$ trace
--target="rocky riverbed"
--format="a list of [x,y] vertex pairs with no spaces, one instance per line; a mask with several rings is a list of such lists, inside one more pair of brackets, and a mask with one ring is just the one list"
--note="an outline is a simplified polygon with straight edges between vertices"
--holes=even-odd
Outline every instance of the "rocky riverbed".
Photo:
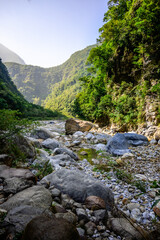
[[[150,142],[142,136],[138,135],[138,138],[134,139],[134,135],[129,135],[129,141],[127,135],[115,135],[121,138],[121,144],[123,139],[122,149],[118,147],[119,156],[113,154],[108,150],[115,148],[115,146],[110,147],[113,138],[111,130],[102,129],[92,126],[91,130],[85,131],[83,126],[83,132],[79,129],[68,135],[65,134],[65,122],[56,120],[54,121],[43,121],[39,127],[25,137],[28,145],[22,149],[28,153],[28,160],[20,165],[21,169],[14,169],[1,164],[0,167],[0,201],[1,224],[0,236],[5,240],[9,236],[13,238],[21,239],[21,234],[25,230],[23,234],[24,239],[33,239],[35,232],[35,236],[43,235],[41,229],[34,227],[37,222],[47,227],[52,223],[57,230],[57,224],[62,226],[54,235],[58,237],[52,238],[53,234],[53,230],[48,230],[48,237],[44,236],[40,239],[80,239],[94,239],[98,240],[139,239],[157,239],[160,234],[159,226],[160,208],[160,141],[157,134],[154,140],[150,137]],[[7,156],[1,156],[1,163],[7,159]],[[117,154],[117,149],[112,152]],[[119,143],[116,142],[116,148]],[[33,229],[32,233],[29,229]],[[66,232],[74,232],[70,234]]]

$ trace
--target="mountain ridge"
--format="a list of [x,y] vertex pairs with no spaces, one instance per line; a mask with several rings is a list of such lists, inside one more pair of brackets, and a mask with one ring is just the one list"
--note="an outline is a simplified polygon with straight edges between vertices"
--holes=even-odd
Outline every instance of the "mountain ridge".
[[13,62],[21,64],[25,64],[24,60],[17,54],[3,45],[3,44],[0,43],[0,58],[2,59],[3,63],[6,62]]
[[63,117],[62,115],[55,111],[53,112],[40,106],[33,104],[28,102],[18,90],[17,88],[11,79],[6,67],[2,62],[0,58],[0,110],[14,110],[20,112],[22,118],[23,117],[28,118],[41,119],[50,117],[53,118],[58,116],[59,117]]
[[[22,65],[15,63],[5,63],[12,79],[18,89],[24,96],[28,101],[37,104],[45,106],[46,108],[55,109],[59,111],[59,107],[63,114],[69,111],[71,114],[71,107],[69,106],[73,99],[79,91],[80,87],[79,78],[86,74],[87,74],[87,68],[86,61],[88,57],[90,50],[96,45],[92,45],[81,50],[77,51],[71,55],[69,59],[60,65],[48,68],[39,67],[39,66],[26,65]],[[59,88],[59,95],[63,94],[62,98],[64,98],[64,104],[62,104],[60,97],[58,97],[55,91]],[[72,97],[71,99],[70,94],[64,96],[63,93],[68,87],[68,93],[71,89]],[[72,92],[74,83],[76,86]],[[67,106],[64,106],[66,102]]]

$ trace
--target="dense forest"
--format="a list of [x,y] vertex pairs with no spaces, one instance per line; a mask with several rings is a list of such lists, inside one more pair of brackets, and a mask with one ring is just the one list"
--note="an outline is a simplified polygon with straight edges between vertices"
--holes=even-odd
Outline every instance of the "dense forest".
[[4,115],[5,111],[5,109],[10,110],[14,110],[19,112],[22,118],[23,117],[28,118],[41,119],[49,117],[61,117],[62,115],[55,111],[56,112],[50,111],[52,110],[44,109],[43,107],[30,103],[26,100],[25,100],[23,96],[17,89],[10,77],[7,69],[0,59],[0,111],[4,110],[4,111],[0,113]]
[[83,90],[77,95],[74,106],[74,112],[81,118],[99,122],[103,125],[118,124],[125,124],[130,128],[146,121],[155,123],[156,124],[160,123],[160,54],[160,0],[110,0],[108,3],[108,10],[105,14],[104,19],[104,24],[100,30],[100,35],[97,46],[91,50],[87,63],[92,65],[89,71],[90,75],[84,76],[81,80]]
[[87,72],[87,65],[85,64],[90,52],[94,45],[86,48],[80,51],[74,53],[66,62],[61,65],[55,67],[49,68],[43,68],[36,66],[16,64],[17,63],[5,63],[12,79],[18,89],[24,96],[28,101],[37,104],[41,105],[52,110],[62,111],[61,112],[66,115],[71,115],[72,105],[76,95],[80,91],[81,87],[80,85],[79,78],[90,73]]

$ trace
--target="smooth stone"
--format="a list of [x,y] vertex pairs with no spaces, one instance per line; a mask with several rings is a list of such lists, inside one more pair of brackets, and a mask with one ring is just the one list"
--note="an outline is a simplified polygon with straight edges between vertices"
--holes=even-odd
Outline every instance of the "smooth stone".
[[99,197],[95,196],[90,196],[86,198],[85,204],[88,209],[96,210],[101,209],[105,209],[106,205],[105,207],[105,201]]
[[96,219],[96,221],[100,222],[98,221],[107,221],[108,217],[108,214],[106,210],[102,209],[98,210],[97,210],[93,212],[94,215]]
[[79,227],[78,229],[77,227],[77,230],[80,236],[83,237],[84,237],[85,233],[85,230],[84,229]]
[[36,183],[36,178],[35,176],[31,171],[27,169],[17,168],[18,169],[14,168],[11,168],[5,165],[0,165],[0,178],[3,178],[4,180],[12,178],[22,178],[24,179],[34,181],[32,182]]
[[109,221],[113,231],[122,237],[125,237],[126,239],[135,240],[135,239],[140,240],[144,239],[140,232],[133,226],[132,225],[127,219],[123,218],[111,218],[110,221]]
[[49,138],[47,139],[42,142],[42,146],[45,148],[54,150],[55,149],[61,146],[60,145],[60,144],[57,140]]
[[44,213],[50,215],[52,215],[52,212],[43,208],[41,208],[34,206],[21,205],[21,206],[16,207],[12,209],[8,212],[6,218],[5,216],[5,221],[10,224],[14,226],[17,233],[18,232],[22,232],[25,228],[28,223],[35,217],[40,215]]
[[124,135],[125,134],[116,133],[118,134],[116,134],[111,138],[109,140],[106,147],[107,151],[112,154],[117,156],[118,155],[120,156],[125,154],[126,153],[130,152],[129,148],[128,150],[129,145]]
[[147,177],[143,174],[136,174],[135,177],[136,178],[143,181],[147,181]]
[[127,208],[131,211],[136,208],[140,208],[140,204],[138,203],[129,203],[128,205],[127,203]]
[[95,137],[94,136],[92,133],[88,133],[85,137],[85,139],[90,140]]
[[67,148],[55,148],[53,153],[56,155],[62,154],[65,153],[69,155],[69,156],[75,160],[78,160],[78,157],[74,152]]
[[92,127],[96,126],[90,122],[86,121],[84,121],[76,119],[70,118],[72,119],[68,119],[65,124],[65,130],[67,135],[68,135],[72,134],[71,135],[78,131],[84,132],[89,131]]
[[59,197],[61,193],[58,189],[55,188],[51,190],[50,191],[53,198],[55,197]]
[[22,191],[17,193],[8,199],[5,203],[1,204],[1,208],[3,208],[9,211],[10,210],[21,205],[25,205],[34,206],[40,208],[48,209],[51,205],[52,201],[51,193],[47,189],[42,186],[36,186],[38,185],[31,187],[26,189]]
[[83,172],[78,170],[60,169],[50,174],[42,179],[41,181],[45,181],[50,182],[50,186],[54,185],[57,188],[62,192],[67,194],[73,199],[77,202],[84,203],[87,197],[92,196],[96,196],[101,198],[105,201],[106,207],[106,208],[111,210],[113,208],[114,204],[114,199],[112,191],[101,183],[100,181],[88,175]]
[[33,138],[40,139],[44,139],[44,140],[48,138],[54,138],[55,136],[53,133],[45,128],[41,128],[43,127],[35,129],[34,129],[32,133],[29,135]]
[[92,236],[93,235],[96,228],[96,227],[95,223],[94,223],[90,221],[91,222],[89,222],[85,224],[85,228],[87,235]]
[[24,179],[26,178],[11,177],[12,178],[7,178],[4,182],[4,186],[3,191],[8,194],[11,193],[15,194],[16,193],[22,191],[27,188],[31,187],[35,184],[34,183],[32,180]]
[[100,143],[96,145],[95,146],[96,151],[101,151],[99,150],[103,151],[106,151],[106,145],[101,143]]
[[131,212],[131,216],[130,214],[131,218],[132,218],[139,222],[140,222],[141,218],[141,213],[139,209],[138,208],[134,208]]
[[29,223],[27,225],[23,235],[23,240],[33,240],[37,239],[42,240],[67,240],[80,240],[80,238],[75,226],[64,219],[60,219],[56,218],[55,217],[51,218],[42,215],[40,216],[35,218]]
[[149,142],[151,145],[156,145],[157,143],[157,141],[153,139]]
[[88,222],[89,219],[86,211],[82,208],[77,208],[76,210],[76,214],[78,217],[78,219],[79,221],[84,220],[86,222]]
[[60,218],[61,219],[62,218],[66,220],[74,225],[76,225],[76,224],[78,220],[77,216],[72,212],[70,211],[63,213],[57,213],[55,214],[56,218]]

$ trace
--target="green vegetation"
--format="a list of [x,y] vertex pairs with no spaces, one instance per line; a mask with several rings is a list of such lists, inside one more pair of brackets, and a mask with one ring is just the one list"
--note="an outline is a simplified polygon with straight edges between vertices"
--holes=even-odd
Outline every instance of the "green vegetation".
[[[74,113],[79,115],[81,118],[101,123],[105,125],[113,123],[120,124],[125,124],[130,127],[135,126],[139,123],[146,121],[146,110],[147,101],[160,103],[160,57],[159,53],[160,49],[160,20],[159,22],[160,8],[159,1],[155,0],[110,0],[108,3],[108,10],[105,14],[104,20],[104,24],[100,30],[100,35],[98,45],[91,50],[88,60],[88,64],[92,66],[89,71],[90,75],[87,75],[81,78],[82,91],[77,96],[74,105]],[[158,125],[160,121],[160,106],[158,103],[155,107],[156,118],[155,121]]]
[[118,179],[124,181],[128,183],[131,183],[132,177],[133,176],[129,173],[121,169],[115,168],[114,171],[115,174]]
[[39,178],[37,179],[42,179],[43,177],[48,175],[53,172],[53,168],[51,164],[50,165],[49,161],[48,161],[43,164],[38,164],[38,163],[32,166],[31,164],[30,168],[34,167],[33,168],[33,169],[38,171],[37,172],[35,175]]
[[26,119],[33,119],[60,118],[64,116],[56,111],[47,110],[42,107],[28,102],[17,89],[16,87],[10,78],[7,69],[0,59],[0,153],[7,153],[13,160],[12,164],[15,165],[20,161],[25,160],[25,155],[18,147],[15,143],[15,136],[26,130],[30,126],[32,122]]
[[25,119],[20,119],[19,117],[20,113],[18,111],[8,110],[0,110],[0,154],[8,153],[13,159],[13,165],[16,165],[17,161],[21,160],[22,162],[25,158],[25,157],[24,153],[20,151],[18,147],[14,144],[14,139],[16,135],[21,133],[25,131],[31,125],[31,121],[29,121]]
[[[89,162],[92,166],[93,164],[92,158],[93,159],[97,158],[97,153],[95,149],[90,148],[88,149],[83,148],[79,150],[78,153],[77,153],[80,160],[87,159],[88,163]],[[83,155],[80,153],[85,152],[86,152],[86,155]]]
[[11,76],[13,81],[19,90],[29,102],[32,102],[36,104],[42,105],[46,108],[50,109],[54,111],[56,110],[68,116],[72,116],[72,106],[76,96],[78,92],[80,92],[81,87],[78,79],[89,73],[87,71],[87,65],[85,64],[88,57],[89,53],[93,46],[88,47],[75,53],[64,63],[62,65],[50,68],[43,68],[34,66],[15,64],[17,63],[5,63]]
[[97,172],[98,171],[102,173],[103,174],[110,171],[111,169],[111,168],[107,166],[109,165],[104,164],[99,164],[95,165],[95,166],[92,170],[92,171]]
[[158,181],[154,180],[151,184],[150,187],[153,188],[160,188],[160,180]]
[[17,110],[21,113],[21,117],[23,117],[32,119],[36,119],[53,118],[57,117],[59,118],[64,116],[56,111],[54,111],[54,112],[37,105],[30,103],[24,99],[23,95],[19,92],[9,76],[7,69],[0,59],[0,109],[4,109]]
[[136,180],[134,183],[135,186],[140,190],[142,191],[140,192],[146,193],[146,191],[147,185],[146,187],[146,182],[145,182],[141,180]]

